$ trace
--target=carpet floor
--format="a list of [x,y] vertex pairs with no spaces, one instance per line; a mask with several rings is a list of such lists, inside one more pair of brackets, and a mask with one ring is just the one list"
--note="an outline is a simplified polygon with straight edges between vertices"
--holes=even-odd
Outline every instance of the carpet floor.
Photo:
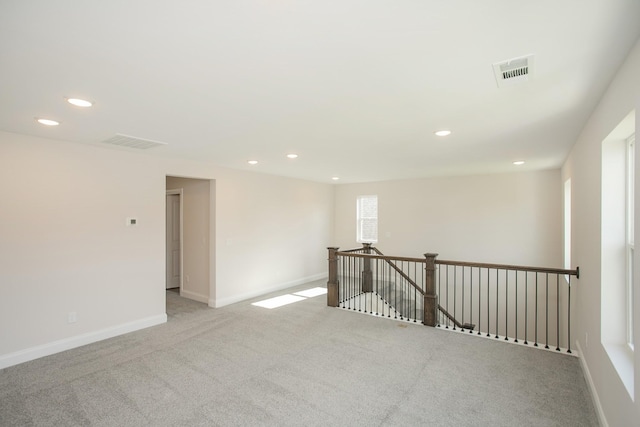
[[[597,417],[577,358],[399,321],[354,314],[342,309],[326,307],[326,296],[311,297],[272,310],[252,305],[253,300],[215,309],[180,297],[174,292],[167,292],[168,323],[0,370],[0,426],[320,426],[335,425],[358,426],[598,426]],[[324,285],[322,280],[268,296],[275,296]]]

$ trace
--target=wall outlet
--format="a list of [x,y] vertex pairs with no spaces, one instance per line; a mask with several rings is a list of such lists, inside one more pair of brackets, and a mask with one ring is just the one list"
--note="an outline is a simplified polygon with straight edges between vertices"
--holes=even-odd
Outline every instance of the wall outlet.
[[77,321],[77,313],[75,312],[69,312],[68,315],[68,322],[69,324],[74,323]]

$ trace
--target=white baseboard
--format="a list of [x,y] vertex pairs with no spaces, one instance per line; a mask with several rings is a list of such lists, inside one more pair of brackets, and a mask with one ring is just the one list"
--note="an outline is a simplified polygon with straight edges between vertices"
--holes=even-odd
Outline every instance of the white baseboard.
[[584,353],[582,349],[578,340],[576,340],[576,347],[578,351],[579,358],[584,376],[587,382],[592,398],[601,427],[609,427],[596,389],[587,364],[584,358]]
[[288,288],[328,277],[327,272],[305,277],[291,281],[278,284],[270,287],[225,298],[219,299],[210,299],[208,303],[210,307],[218,308],[253,298],[273,292],[283,290]]
[[0,355],[0,369],[2,369],[39,358],[75,348],[113,337],[168,322],[166,314],[153,316],[100,330],[86,333],[45,344],[10,353],[4,355]]
[[180,296],[203,303],[208,304],[209,300],[208,296],[193,292],[184,290],[183,290],[181,291],[180,292]]

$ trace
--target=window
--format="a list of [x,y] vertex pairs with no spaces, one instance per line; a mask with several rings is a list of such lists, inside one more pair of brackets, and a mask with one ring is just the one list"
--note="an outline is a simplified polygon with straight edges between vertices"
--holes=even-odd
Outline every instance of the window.
[[[564,184],[564,269],[571,269],[571,179],[567,179]],[[566,278],[568,281],[568,275]]]
[[377,243],[378,239],[378,201],[376,195],[370,195],[366,196],[357,196],[357,243]]
[[633,312],[633,279],[634,273],[633,269],[634,261],[634,202],[635,158],[635,134],[627,138],[626,145],[626,185],[626,253],[627,255],[626,264],[626,335],[627,343],[632,350],[634,349],[633,330],[634,313]]
[[601,319],[601,341],[608,356],[630,396],[634,400],[634,342],[633,338],[634,314],[633,308],[634,288],[633,280],[634,272],[634,242],[635,120],[634,110],[602,141],[601,208]]

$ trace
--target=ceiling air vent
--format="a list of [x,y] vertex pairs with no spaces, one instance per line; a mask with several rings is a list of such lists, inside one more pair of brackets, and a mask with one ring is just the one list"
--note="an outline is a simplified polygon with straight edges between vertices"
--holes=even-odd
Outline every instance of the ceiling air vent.
[[116,135],[101,142],[103,143],[118,146],[139,149],[147,149],[159,146],[164,146],[169,145],[166,143],[139,138],[121,134],[116,134]]
[[503,87],[526,82],[530,80],[533,74],[534,68],[534,56],[532,55],[525,56],[495,63],[493,65],[496,80],[498,87]]

